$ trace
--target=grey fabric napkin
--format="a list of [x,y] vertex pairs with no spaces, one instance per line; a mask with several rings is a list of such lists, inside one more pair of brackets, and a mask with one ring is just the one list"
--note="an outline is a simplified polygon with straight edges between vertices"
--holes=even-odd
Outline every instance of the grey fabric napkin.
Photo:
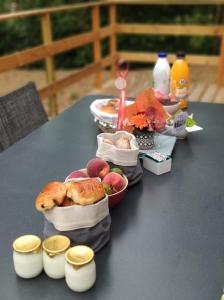
[[143,172],[139,158],[138,157],[137,165],[135,166],[124,166],[116,165],[110,162],[108,162],[111,168],[117,167],[121,169],[128,179],[129,184],[128,185],[128,186],[132,186],[139,182],[142,178],[143,174]]
[[109,214],[108,216],[101,221],[96,225],[94,227],[88,228],[83,228],[75,230],[69,231],[59,231],[55,228],[53,224],[49,222],[45,219],[44,224],[44,229],[43,233],[45,238],[49,236],[54,235],[62,234],[70,238],[73,245],[80,245],[80,244],[89,246],[90,247],[96,252],[100,251],[109,241],[110,239],[110,234],[111,218]]

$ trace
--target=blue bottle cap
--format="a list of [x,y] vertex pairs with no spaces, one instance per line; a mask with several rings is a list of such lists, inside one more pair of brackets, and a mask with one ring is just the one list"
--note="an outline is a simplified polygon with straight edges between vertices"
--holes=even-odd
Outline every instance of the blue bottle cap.
[[165,52],[159,52],[158,54],[159,58],[166,58],[167,57],[167,53]]

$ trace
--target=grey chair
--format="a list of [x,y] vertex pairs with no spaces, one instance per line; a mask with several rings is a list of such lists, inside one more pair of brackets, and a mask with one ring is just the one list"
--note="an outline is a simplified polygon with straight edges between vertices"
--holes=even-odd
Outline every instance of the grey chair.
[[5,96],[0,97],[0,152],[4,150],[16,142],[30,133],[35,129],[47,122],[47,115],[43,107],[39,97],[38,92],[33,82],[29,82],[29,83],[17,90],[10,93]]

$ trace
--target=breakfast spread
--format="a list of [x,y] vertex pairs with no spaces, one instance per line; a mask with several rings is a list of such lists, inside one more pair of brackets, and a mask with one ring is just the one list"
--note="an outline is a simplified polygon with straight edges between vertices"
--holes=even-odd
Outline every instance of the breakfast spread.
[[[32,278],[40,274],[43,269],[48,276],[55,279],[64,277],[69,288],[74,291],[85,291],[92,287],[96,279],[96,273],[93,250],[98,251],[109,241],[111,220],[109,210],[116,205],[124,198],[127,187],[136,184],[142,177],[143,173],[139,159],[140,147],[137,137],[139,135],[146,139],[146,134],[158,132],[176,136],[180,132],[187,132],[187,128],[199,130],[194,119],[184,111],[174,108],[175,112],[171,115],[171,110],[164,109],[165,104],[172,107],[177,103],[159,103],[152,89],[148,89],[137,96],[136,101],[128,104],[124,101],[124,116],[119,120],[123,122],[121,128],[126,128],[113,133],[102,133],[97,136],[98,146],[95,158],[89,160],[84,169],[74,170],[66,178],[64,182],[54,181],[47,183],[36,197],[35,204],[36,209],[45,215],[44,236],[48,237],[43,243],[42,248],[40,238],[32,235],[23,236],[15,240],[13,244],[14,251],[13,255],[15,272],[22,278]],[[113,129],[120,111],[118,99],[95,100],[91,107],[91,111],[97,120],[107,125]],[[154,149],[142,152],[143,167],[158,175],[165,173],[171,170],[172,157]],[[70,248],[70,242],[80,245]]]

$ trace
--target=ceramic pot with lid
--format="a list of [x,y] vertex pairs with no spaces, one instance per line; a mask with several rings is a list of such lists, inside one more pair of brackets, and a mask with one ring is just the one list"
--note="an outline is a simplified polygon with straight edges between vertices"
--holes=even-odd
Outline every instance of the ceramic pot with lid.
[[43,264],[45,273],[51,278],[55,279],[59,279],[64,277],[65,275],[65,253],[68,249],[70,246],[70,239],[67,237],[63,235],[55,235],[49,237],[43,241]]
[[33,278],[37,276],[42,272],[43,268],[43,260],[41,244],[41,240],[38,236],[32,235],[23,235],[25,236],[18,237],[13,243],[13,256],[14,268],[17,275],[23,278]]
[[71,248],[66,252],[65,256],[66,260],[65,269],[65,276],[66,282],[69,288],[74,291],[79,292],[83,292],[89,290],[94,284],[96,280],[96,267],[94,259],[94,253],[92,249],[86,246],[80,245]]

